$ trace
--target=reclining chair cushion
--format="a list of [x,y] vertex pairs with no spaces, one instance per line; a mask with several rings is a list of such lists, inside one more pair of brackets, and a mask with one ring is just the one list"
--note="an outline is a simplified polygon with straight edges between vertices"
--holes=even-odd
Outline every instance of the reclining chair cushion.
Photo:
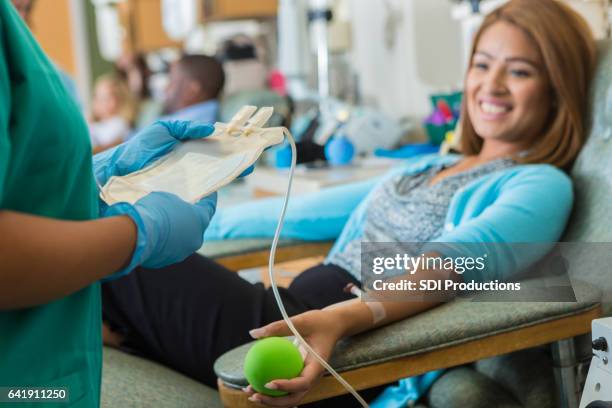
[[[606,40],[598,43],[598,65],[591,88],[590,103],[591,114],[588,125],[589,133],[587,142],[578,157],[570,173],[574,181],[575,199],[573,210],[563,241],[586,243],[612,243],[612,68],[612,41]],[[580,244],[575,247],[575,263],[581,265],[581,271],[571,279],[582,279],[600,288],[603,292],[602,306],[604,316],[612,316],[612,277],[609,264],[606,265],[606,257],[592,255],[602,248]]]
[[218,408],[222,407],[217,391],[158,364],[105,346],[104,351],[102,386],[101,407],[105,408],[150,407],[166,408],[183,407],[197,407]]

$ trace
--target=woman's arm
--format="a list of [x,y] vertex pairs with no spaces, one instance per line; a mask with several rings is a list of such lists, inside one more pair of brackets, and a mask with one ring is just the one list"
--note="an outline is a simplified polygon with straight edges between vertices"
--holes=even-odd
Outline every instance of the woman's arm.
[[[431,292],[416,290],[410,294],[413,300],[395,301],[366,302],[356,299],[334,304],[322,310],[309,311],[291,318],[292,322],[311,347],[327,361],[331,355],[334,347],[341,338],[353,335],[400,320],[427,310],[453,298],[455,293],[450,291],[445,293]],[[297,405],[318,379],[325,369],[314,358],[307,356],[304,369],[299,377],[289,380],[273,380],[265,387],[289,392],[289,395],[282,397],[270,397],[256,393],[250,387],[246,390],[252,401],[275,407],[288,407]],[[417,289],[422,279],[434,279],[438,280],[449,279],[460,281],[460,276],[454,272],[425,270],[418,270],[413,274],[407,274],[388,281],[389,282],[401,280],[414,282]],[[285,322],[281,320],[251,331],[251,335],[255,338],[292,335]],[[435,257],[436,253],[429,256]]]
[[0,278],[2,282],[0,286],[0,310],[33,306],[54,300],[72,293],[87,286],[92,283],[117,271],[128,264],[135,247],[137,235],[137,228],[133,221],[127,216],[112,217],[88,221],[65,221],[2,210],[0,214]]
[[496,187],[501,192],[494,202],[473,218],[462,220],[454,229],[446,232],[425,247],[452,257],[459,256],[478,257],[487,252],[487,268],[481,273],[465,272],[464,280],[491,281],[496,279],[503,280],[511,278],[513,274],[526,268],[544,256],[562,236],[567,224],[573,205],[573,189],[571,179],[559,170],[549,165],[534,165],[514,170],[512,176]]
[[[372,179],[325,188],[320,191],[290,197],[289,203],[280,238],[307,240],[327,240],[336,239],[341,233],[351,235],[346,229],[347,221],[350,230],[351,222],[355,217],[355,212],[377,186],[406,171],[417,171],[426,167],[433,160],[434,155],[411,158],[405,161],[400,161],[385,174]],[[228,239],[273,237],[276,229],[283,202],[282,197],[255,200],[218,211],[206,233],[205,240],[210,241]],[[258,177],[256,172],[252,177]],[[345,241],[341,236],[340,241]]]
[[[319,192],[306,194],[290,198],[281,237],[286,238],[306,240],[325,240],[337,238],[353,211],[366,196],[375,185],[378,179],[373,179],[324,189]],[[205,237],[205,241],[242,238],[273,237],[276,229],[283,202],[283,197],[278,197],[251,201],[246,203],[219,210],[207,230]]]

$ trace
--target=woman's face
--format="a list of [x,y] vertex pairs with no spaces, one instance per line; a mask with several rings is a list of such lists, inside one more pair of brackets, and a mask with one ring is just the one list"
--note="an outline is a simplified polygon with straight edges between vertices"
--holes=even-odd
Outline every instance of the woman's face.
[[551,107],[551,93],[542,58],[538,50],[529,36],[516,26],[506,22],[497,22],[485,30],[481,35],[466,78],[466,95],[467,111],[476,133],[488,143],[499,143],[513,146],[520,150],[527,148],[544,129]]

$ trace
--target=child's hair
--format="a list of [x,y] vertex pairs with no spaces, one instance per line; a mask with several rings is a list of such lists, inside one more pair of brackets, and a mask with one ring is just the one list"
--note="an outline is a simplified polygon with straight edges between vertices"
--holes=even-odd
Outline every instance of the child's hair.
[[[97,87],[101,84],[107,82],[112,86],[114,96],[118,99],[120,108],[118,114],[123,118],[131,125],[133,125],[136,114],[136,107],[134,99],[128,88],[126,81],[117,75],[115,74],[104,74],[97,78],[95,82],[95,87]],[[100,118],[95,117],[95,113],[91,113],[94,121],[98,121]]]
[[[494,24],[501,21],[512,24],[525,32],[537,47],[544,63],[544,72],[550,84],[553,97],[553,107],[543,135],[538,139],[527,153],[516,160],[523,163],[548,163],[561,168],[569,168],[585,141],[586,135],[584,118],[587,111],[587,101],[590,83],[596,62],[596,47],[591,31],[585,20],[568,6],[556,0],[511,0],[486,16],[474,39],[471,57],[475,53],[478,42],[484,31]],[[463,154],[470,155],[477,154],[482,147],[483,139],[476,134],[464,103],[462,109],[461,140],[461,149]]]

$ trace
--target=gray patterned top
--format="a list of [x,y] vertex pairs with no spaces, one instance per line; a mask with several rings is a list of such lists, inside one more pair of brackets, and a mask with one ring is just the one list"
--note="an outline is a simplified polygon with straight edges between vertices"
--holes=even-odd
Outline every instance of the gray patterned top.
[[498,159],[445,178],[430,186],[431,179],[447,166],[441,165],[432,167],[421,173],[413,175],[398,175],[384,183],[374,190],[367,209],[362,237],[347,244],[343,251],[334,255],[329,262],[343,268],[359,280],[361,273],[361,242],[402,242],[406,243],[427,242],[437,238],[443,233],[445,220],[452,197],[461,188],[481,176],[513,166],[515,162],[510,159]]

